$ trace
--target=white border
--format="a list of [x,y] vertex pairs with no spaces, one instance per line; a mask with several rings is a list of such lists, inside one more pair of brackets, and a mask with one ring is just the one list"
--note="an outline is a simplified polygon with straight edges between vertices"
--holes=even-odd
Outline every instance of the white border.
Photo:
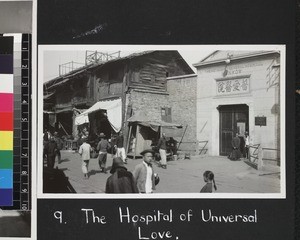
[[156,199],[172,198],[183,199],[225,199],[232,198],[239,199],[243,198],[256,199],[271,199],[273,198],[282,199],[286,198],[286,176],[285,137],[285,118],[286,114],[285,107],[285,101],[286,67],[286,49],[285,45],[38,45],[38,62],[39,66],[38,77],[38,118],[37,159],[41,159],[43,148],[43,143],[42,139],[43,133],[43,89],[44,65],[44,51],[70,51],[91,50],[114,51],[118,50],[127,51],[165,50],[201,51],[230,50],[245,51],[254,50],[271,50],[280,51],[280,124],[281,128],[280,137],[281,152],[280,150],[281,166],[280,193],[215,193],[211,194],[189,193],[159,193],[143,195],[143,194],[96,194],[45,194],[42,192],[43,180],[42,176],[43,168],[42,161],[38,161],[37,171],[37,178],[38,182],[37,187],[37,197],[40,198],[79,199],[115,199],[119,198],[128,199],[134,198],[147,199],[151,198]]
[[32,203],[31,218],[31,239],[37,239],[37,178],[38,180],[37,173],[37,164],[38,160],[37,149],[37,120],[38,113],[37,110],[37,101],[38,97],[37,92],[37,74],[38,70],[37,59],[37,50],[38,52],[37,43],[37,0],[33,0],[32,7],[32,53],[31,58],[32,56],[32,70],[31,74],[32,80],[32,89],[31,87],[32,92],[31,99],[32,103],[31,107],[32,111],[31,133],[32,141],[31,152],[32,166],[31,170],[32,170],[32,198],[31,205]]

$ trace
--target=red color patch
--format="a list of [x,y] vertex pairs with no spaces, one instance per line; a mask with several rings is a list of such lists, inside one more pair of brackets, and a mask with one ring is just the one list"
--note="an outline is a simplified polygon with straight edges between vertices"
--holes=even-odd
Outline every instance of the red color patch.
[[13,124],[14,120],[13,117],[13,113],[11,112],[0,112],[0,131],[13,131]]

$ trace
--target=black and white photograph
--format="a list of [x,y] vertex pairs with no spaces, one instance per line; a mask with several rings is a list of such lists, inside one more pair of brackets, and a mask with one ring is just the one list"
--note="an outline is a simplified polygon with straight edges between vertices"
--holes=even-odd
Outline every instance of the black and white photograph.
[[143,193],[149,197],[162,194],[168,196],[209,198],[231,196],[276,197],[281,198],[285,196],[285,190],[284,127],[284,89],[285,49],[284,45],[188,46],[91,46],[87,45],[75,46],[58,46],[47,45],[39,47],[39,73],[38,77],[43,89],[39,97],[41,102],[39,118],[43,120],[43,125],[39,130],[40,158],[44,160],[39,162],[39,193],[97,193],[101,194],[124,193]]

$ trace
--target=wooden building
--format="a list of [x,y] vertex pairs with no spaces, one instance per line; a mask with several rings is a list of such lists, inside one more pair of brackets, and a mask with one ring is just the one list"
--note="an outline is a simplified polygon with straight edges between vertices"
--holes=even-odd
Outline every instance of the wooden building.
[[[91,135],[96,135],[103,131],[109,137],[114,133],[123,128],[126,140],[128,133],[128,124],[126,120],[141,111],[149,111],[151,117],[151,121],[159,121],[163,118],[167,121],[171,122],[171,118],[165,117],[168,112],[169,106],[167,86],[167,78],[183,75],[194,74],[193,70],[189,66],[179,53],[178,51],[147,51],[129,55],[129,56],[118,58],[103,62],[96,62],[77,69],[66,74],[49,81],[44,84],[44,126],[47,127],[53,126],[55,128],[61,127],[66,134],[71,135],[76,139],[78,132],[78,125],[74,124],[78,115],[87,117],[81,121],[89,122],[89,130]],[[120,107],[117,101],[121,102],[120,120],[113,124],[121,126],[113,126],[107,115],[109,110],[103,108],[114,105]],[[118,114],[117,110],[114,114]]]

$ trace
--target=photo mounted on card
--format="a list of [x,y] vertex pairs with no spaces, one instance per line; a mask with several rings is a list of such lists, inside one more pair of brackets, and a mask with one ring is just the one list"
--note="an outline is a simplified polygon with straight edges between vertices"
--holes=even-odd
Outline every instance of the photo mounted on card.
[[38,196],[42,198],[54,197],[141,198],[286,198],[285,169],[285,45],[160,45],[40,45],[38,49],[38,110],[39,114],[38,145]]

